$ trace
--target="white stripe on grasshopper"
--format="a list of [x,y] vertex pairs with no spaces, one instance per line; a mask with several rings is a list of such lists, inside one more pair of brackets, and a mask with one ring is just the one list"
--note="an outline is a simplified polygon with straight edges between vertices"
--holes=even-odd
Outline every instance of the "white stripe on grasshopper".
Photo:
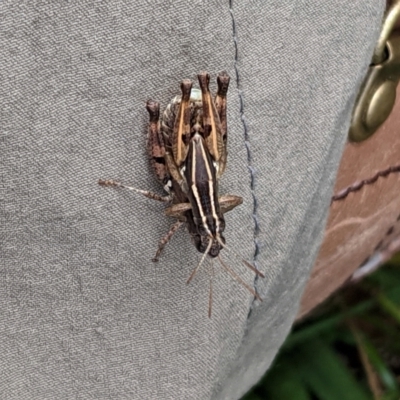
[[[209,183],[209,192],[211,208],[213,217],[216,222],[216,230],[218,233],[220,223],[216,212],[214,198],[214,184],[211,171],[210,166],[207,159],[205,150],[200,135],[196,133],[193,139],[200,143],[202,155],[205,162],[207,175]],[[212,237],[212,234],[209,228],[207,223],[207,219],[202,206],[199,195],[196,185],[196,153],[197,152],[193,151],[192,162],[192,181],[193,183],[191,187],[194,196],[198,207],[203,224],[208,234]],[[196,138],[197,135],[200,138]]]

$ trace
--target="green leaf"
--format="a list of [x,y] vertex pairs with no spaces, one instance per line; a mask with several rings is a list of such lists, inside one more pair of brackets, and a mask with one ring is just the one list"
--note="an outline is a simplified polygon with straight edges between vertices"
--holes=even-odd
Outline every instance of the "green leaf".
[[387,289],[400,286],[400,269],[398,268],[383,267],[375,273],[369,276],[366,280],[373,284],[377,284],[381,287]]
[[[318,337],[323,333],[335,328],[340,323],[351,316],[364,314],[377,304],[377,298],[373,298],[359,303],[343,311],[328,317],[322,319],[293,332],[288,338],[284,345],[284,349],[288,349],[299,344],[312,339]],[[391,301],[395,302],[400,301],[400,285],[383,292]]]
[[370,362],[372,366],[378,375],[381,381],[385,386],[389,390],[395,392],[399,392],[399,388],[396,379],[389,366],[387,366],[380,356],[378,352],[371,342],[363,335],[362,336],[360,344],[367,355]]
[[264,394],[263,399],[280,400],[309,400],[311,399],[306,386],[300,375],[296,365],[295,366],[289,356],[282,356],[278,363],[274,365],[267,375],[265,380],[261,384]]
[[399,339],[400,335],[400,327],[391,323],[386,316],[384,319],[382,316],[375,316],[369,314],[363,317],[363,321],[371,325],[375,329],[380,332],[380,336],[384,337],[386,342],[385,347],[391,350],[400,354],[400,343]]
[[298,350],[298,356],[302,360],[299,366],[299,370],[304,380],[315,395],[321,400],[370,400],[371,396],[367,392],[362,385],[357,382],[351,372],[346,366],[333,349],[320,340],[304,343]]
[[376,304],[375,300],[371,299],[360,303],[353,307],[345,311],[342,311],[326,318],[323,318],[292,333],[288,338],[284,345],[284,349],[288,349],[310,340],[320,337],[321,334],[328,332],[332,332],[332,329],[336,328],[338,324],[342,322],[350,316],[364,313]]
[[399,325],[400,323],[400,306],[392,301],[392,300],[383,293],[379,293],[377,296],[377,299],[379,303],[383,310],[384,310],[396,320]]
[[381,398],[378,400],[399,400],[399,393],[398,391],[394,391],[394,392],[389,391],[387,392],[382,394]]

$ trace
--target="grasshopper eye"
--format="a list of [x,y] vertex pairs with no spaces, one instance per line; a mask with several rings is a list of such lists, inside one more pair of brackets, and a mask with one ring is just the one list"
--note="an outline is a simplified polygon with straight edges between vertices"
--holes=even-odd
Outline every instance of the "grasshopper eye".
[[220,251],[222,247],[221,246],[218,242],[219,241],[214,240],[210,250],[209,253],[209,255],[213,258],[217,257],[218,256]]

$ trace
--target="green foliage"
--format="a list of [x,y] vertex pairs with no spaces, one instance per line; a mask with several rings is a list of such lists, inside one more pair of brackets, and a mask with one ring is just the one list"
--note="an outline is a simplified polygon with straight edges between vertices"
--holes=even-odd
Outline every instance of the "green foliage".
[[241,400],[379,400],[400,400],[400,255],[397,255],[392,261],[357,285],[350,285],[343,289],[323,306],[323,311],[317,316],[311,317],[294,328],[284,344],[269,371],[255,387]]

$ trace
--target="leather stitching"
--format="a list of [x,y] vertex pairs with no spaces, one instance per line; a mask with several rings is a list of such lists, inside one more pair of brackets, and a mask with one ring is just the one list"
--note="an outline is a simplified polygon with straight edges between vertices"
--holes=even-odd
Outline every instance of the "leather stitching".
[[349,193],[358,191],[359,190],[366,185],[370,185],[374,183],[381,177],[385,177],[393,173],[400,172],[400,164],[392,166],[384,170],[379,171],[370,178],[355,182],[351,185],[332,196],[331,201],[331,205],[335,201],[342,200],[347,197]]

